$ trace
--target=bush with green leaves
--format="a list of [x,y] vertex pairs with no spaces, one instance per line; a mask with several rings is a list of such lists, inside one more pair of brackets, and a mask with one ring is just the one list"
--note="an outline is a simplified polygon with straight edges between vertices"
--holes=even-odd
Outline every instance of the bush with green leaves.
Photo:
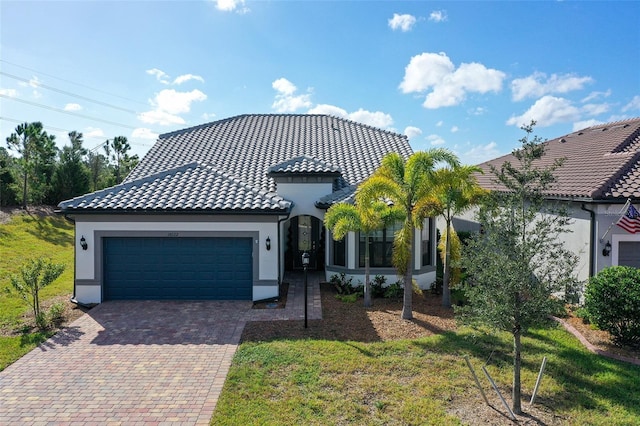
[[353,278],[351,277],[347,278],[346,273],[340,273],[339,275],[335,274],[330,277],[330,281],[336,289],[339,295],[344,295],[359,294],[363,293],[363,285],[356,285],[358,286],[352,284]]
[[404,291],[404,287],[402,282],[400,281],[395,281],[397,282],[391,284],[387,287],[386,287],[384,295],[385,298],[398,298],[398,299],[403,296]]
[[40,291],[53,282],[62,274],[65,268],[65,264],[56,264],[49,260],[42,258],[28,260],[22,267],[21,265],[19,275],[11,276],[10,281],[13,288],[25,302],[29,304],[32,310],[36,324],[40,329],[46,329],[49,323],[45,312],[42,312],[40,306]]
[[371,283],[371,293],[373,298],[380,298],[384,297],[386,289],[386,282],[387,280],[385,276],[381,275],[376,275]]
[[585,300],[585,307],[588,311],[589,317],[600,329],[608,331],[617,345],[627,345],[636,348],[640,348],[640,269],[624,266],[613,266],[602,270],[590,279],[586,287]]

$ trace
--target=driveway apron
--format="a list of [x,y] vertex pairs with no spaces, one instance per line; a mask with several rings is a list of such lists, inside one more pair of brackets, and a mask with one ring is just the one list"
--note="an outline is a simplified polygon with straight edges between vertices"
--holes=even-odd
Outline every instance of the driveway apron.
[[167,425],[208,425],[210,421],[244,328],[247,321],[303,320],[306,302],[308,319],[322,320],[322,313],[319,282],[323,279],[323,273],[309,273],[307,292],[302,274],[288,274],[289,289],[285,309],[252,309],[252,303],[245,301],[205,301],[189,302],[167,301],[106,302],[96,307],[0,373],[0,425],[56,425],[60,424]]
[[225,301],[186,302],[160,301],[138,301],[134,302],[109,302],[101,304],[0,373],[0,424],[86,424],[99,423],[122,424],[208,424],[222,388],[251,307],[251,302]]

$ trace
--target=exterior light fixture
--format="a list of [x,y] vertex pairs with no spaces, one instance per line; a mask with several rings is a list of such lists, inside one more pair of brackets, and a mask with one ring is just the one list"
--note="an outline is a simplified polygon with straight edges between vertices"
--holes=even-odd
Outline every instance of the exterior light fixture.
[[310,255],[308,252],[304,252],[302,255],[302,264],[305,269],[309,266],[310,260]]
[[606,257],[610,255],[612,247],[610,242],[608,240],[602,251],[602,255]]
[[83,250],[87,250],[88,249],[88,245],[84,236],[82,236],[80,240],[80,245]]
[[268,236],[265,242],[266,246],[266,250],[269,251],[271,248],[271,241],[269,236]]

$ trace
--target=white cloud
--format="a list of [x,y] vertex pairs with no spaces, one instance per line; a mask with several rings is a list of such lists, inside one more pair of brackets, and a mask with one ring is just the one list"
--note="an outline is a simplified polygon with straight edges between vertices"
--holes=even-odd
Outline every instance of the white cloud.
[[593,126],[598,125],[604,123],[598,120],[592,119],[590,120],[581,121],[575,122],[573,124],[573,132],[577,131]]
[[358,110],[349,114],[349,118],[354,121],[381,128],[387,128],[393,124],[393,119],[389,114],[378,111],[373,112],[361,109]]
[[388,20],[388,26],[394,30],[398,30],[399,29],[404,32],[410,31],[417,21],[415,17],[409,14],[400,14],[394,13],[393,18]]
[[158,81],[164,84],[169,84],[169,76],[164,72],[163,71],[156,68],[154,68],[146,71],[147,74],[155,76],[157,80]]
[[528,98],[535,98],[550,94],[566,93],[572,91],[582,89],[585,85],[594,81],[591,77],[580,77],[573,74],[567,74],[563,75],[553,74],[549,77],[544,73],[537,72],[525,78],[515,79],[511,82],[512,95],[513,101],[519,101]]
[[519,127],[529,124],[532,120],[536,121],[537,125],[543,127],[550,126],[557,123],[576,121],[580,118],[580,110],[576,107],[567,99],[550,96],[545,96],[535,102],[526,112],[519,116],[513,116],[505,123],[508,125],[515,125]]
[[204,83],[204,78],[198,75],[188,74],[184,74],[186,75],[181,75],[176,78],[173,82],[174,85],[178,85],[188,81],[191,80],[196,80],[201,82]]
[[610,96],[612,92],[611,93],[611,89],[606,90],[608,91],[603,92],[595,91],[591,93],[586,97],[581,100],[581,102],[585,103],[594,100],[598,99],[602,97],[606,98]]
[[85,133],[84,131],[83,136],[86,138],[98,138],[105,137],[105,134],[103,130],[99,128],[89,127],[87,127]]
[[429,17],[429,21],[438,22],[442,22],[447,21],[448,18],[446,12],[447,11],[441,10],[437,11],[433,11],[431,12]]
[[622,108],[622,111],[625,112],[632,110],[640,110],[640,95],[636,95],[631,101]]
[[245,0],[214,0],[217,9],[223,11],[228,12],[235,11],[242,14],[247,13],[251,10],[244,6],[245,4]]
[[206,120],[211,120],[215,118],[216,116],[216,114],[214,113],[203,113],[202,118]]
[[451,133],[455,133],[459,131],[459,128],[456,126],[452,126],[451,130],[450,128]]
[[421,135],[423,131],[419,128],[414,126],[409,126],[407,127],[406,127],[403,133],[411,140]]
[[503,81],[506,75],[501,71],[487,68],[483,65],[478,63],[462,63],[457,69],[444,52],[438,53],[422,53],[411,58],[410,62],[405,69],[405,76],[399,87],[405,93],[421,93],[431,90],[427,95],[423,107],[430,109],[436,109],[441,107],[458,105],[466,99],[467,93],[478,93],[497,92],[501,90]]
[[295,95],[297,88],[295,85],[285,78],[281,78],[276,80],[272,83],[272,87],[277,91],[276,98],[271,107],[277,112],[283,113],[288,112],[294,112],[300,109],[306,108],[310,108],[312,104],[310,100],[310,94]]
[[444,124],[442,120],[441,120],[436,123],[436,127],[440,127]]
[[361,108],[354,112],[350,113],[342,108],[332,105],[324,104],[320,104],[308,110],[308,114],[325,114],[347,119],[364,124],[385,129],[388,129],[393,123],[393,119],[390,114],[378,111],[373,112],[365,110]]
[[498,149],[497,143],[492,141],[485,145],[467,146],[463,148],[457,147],[454,149],[454,153],[458,156],[462,164],[476,165],[499,157],[503,155]]
[[158,138],[158,134],[154,132],[147,128],[137,128],[133,130],[131,134],[131,138],[135,138],[149,140],[155,140]]
[[18,95],[18,91],[15,89],[0,89],[0,95],[6,96],[9,97],[17,97]]
[[151,124],[169,125],[174,124],[184,124],[185,120],[177,115],[190,112],[192,103],[198,101],[203,101],[208,98],[204,93],[196,89],[189,92],[179,92],[173,89],[164,89],[157,94],[153,100],[150,100],[150,104],[154,106],[154,110],[141,113],[137,116],[141,121]]
[[443,138],[436,134],[431,134],[426,137],[426,140],[429,141],[431,146],[438,146],[443,145],[445,144],[445,140]]
[[606,103],[602,103],[604,104],[586,104],[581,107],[581,111],[588,115],[594,116],[597,115],[602,114],[609,111],[610,109],[610,105]]
[[82,106],[76,103],[68,103],[64,106],[64,110],[67,111],[77,111],[82,110]]
[[307,112],[310,114],[323,114],[330,115],[343,118],[348,118],[349,116],[347,111],[339,107],[331,105],[325,104],[319,104],[312,108]]
[[470,115],[480,116],[481,115],[485,114],[487,111],[487,109],[483,107],[477,107],[468,111]]

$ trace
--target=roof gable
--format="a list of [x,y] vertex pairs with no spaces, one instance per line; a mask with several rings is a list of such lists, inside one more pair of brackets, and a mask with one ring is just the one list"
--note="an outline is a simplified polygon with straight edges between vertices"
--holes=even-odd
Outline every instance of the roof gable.
[[[640,198],[640,118],[595,126],[565,135],[545,142],[545,155],[533,164],[539,167],[550,166],[556,158],[564,158],[566,162],[554,173],[557,181],[547,195],[552,196],[575,198],[606,199],[627,198]],[[484,175],[478,175],[478,181],[481,186],[490,189],[504,189],[495,183],[493,174],[489,170],[490,164],[499,169],[504,162],[508,161],[515,165],[519,162],[510,154],[481,164],[480,167],[485,171]]]
[[321,160],[305,155],[294,158],[269,167],[266,173],[271,176],[275,175],[292,174],[314,174],[333,175],[337,176],[341,174],[340,168],[336,167]]
[[243,183],[239,180],[210,166],[193,163],[125,183],[63,202],[59,206],[63,212],[83,211],[104,212],[135,212],[164,211],[162,212],[213,211],[235,213],[261,212],[266,213],[276,213],[288,211],[291,206],[290,202],[272,193],[257,190]]

